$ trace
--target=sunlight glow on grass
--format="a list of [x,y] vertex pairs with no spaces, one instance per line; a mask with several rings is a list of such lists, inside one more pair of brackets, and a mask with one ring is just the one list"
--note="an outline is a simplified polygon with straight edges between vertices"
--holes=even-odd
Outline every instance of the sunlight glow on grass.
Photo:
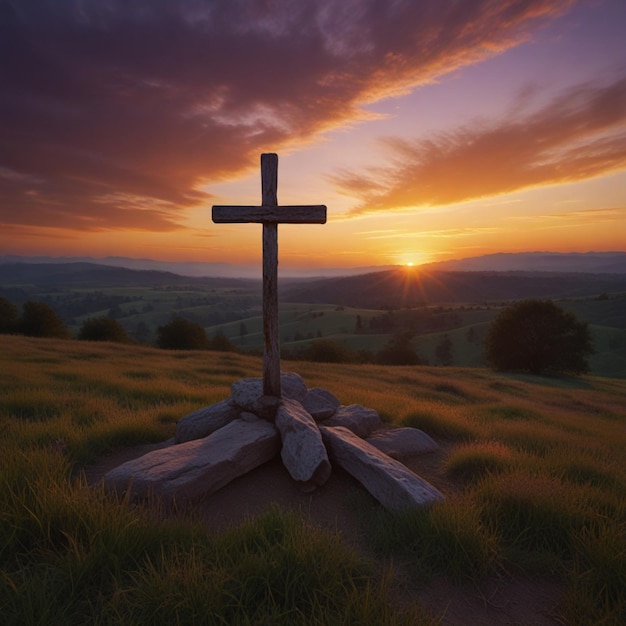
[[[194,518],[162,519],[148,508],[110,497],[103,489],[88,488],[81,469],[112,449],[170,438],[179,417],[228,396],[235,379],[260,375],[261,358],[231,353],[166,351],[146,347],[0,336],[0,368],[7,374],[0,379],[0,538],[3,566],[0,594],[4,623],[62,622],[67,623],[191,623],[196,615],[215,615],[219,623],[256,623],[268,616],[278,625],[375,623],[387,626],[437,624],[417,606],[406,616],[393,604],[387,582],[372,574],[378,565],[360,557],[337,535],[309,525],[307,519],[276,507],[223,533],[213,533]],[[529,575],[558,577],[567,590],[559,609],[571,624],[581,615],[592,616],[586,623],[622,623],[626,602],[625,485],[624,380],[590,377],[565,386],[560,379],[523,378],[477,368],[358,365],[285,361],[285,369],[298,372],[310,388],[322,385],[347,404],[355,403],[377,409],[388,425],[422,428],[441,445],[441,486],[447,500],[428,509],[389,515],[371,499],[360,500],[363,535],[374,553],[402,559],[411,582],[443,577],[454,581],[490,579],[509,564]]]

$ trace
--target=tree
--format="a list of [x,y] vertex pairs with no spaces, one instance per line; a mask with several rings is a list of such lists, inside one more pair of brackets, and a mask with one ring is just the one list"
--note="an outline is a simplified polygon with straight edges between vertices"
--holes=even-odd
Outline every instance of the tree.
[[203,327],[198,324],[177,316],[175,316],[170,322],[157,328],[157,346],[166,349],[195,350],[209,349],[210,344]]
[[571,313],[566,313],[551,301],[525,300],[503,310],[490,325],[485,344],[487,360],[495,369],[513,371],[527,371],[534,374],[549,373],[567,373],[580,374],[588,371],[587,355],[593,353],[592,342],[587,322],[580,321]]
[[361,333],[363,329],[363,325],[361,315],[357,314],[356,318],[355,329],[355,333]]
[[377,353],[377,362],[386,365],[412,365],[419,364],[420,360],[411,342],[412,337],[412,333],[408,332],[404,332],[396,335]]
[[474,343],[476,339],[476,333],[475,328],[472,326],[468,329],[467,334],[467,341],[471,343]]
[[224,335],[222,331],[217,331],[209,343],[209,349],[216,351],[229,352],[233,352],[237,351],[237,347]]
[[38,337],[70,338],[70,334],[64,322],[54,309],[44,303],[28,301],[23,305],[22,312],[22,316],[19,325],[19,329],[24,335]]
[[0,334],[9,334],[17,331],[19,320],[19,312],[17,307],[10,301],[4,297],[0,297]]
[[96,318],[90,318],[84,321],[78,333],[78,339],[92,341],[107,341],[123,343],[129,343],[130,339],[124,327],[116,320],[106,317],[98,317]]
[[453,344],[448,334],[446,332],[437,345],[435,351],[435,361],[437,365],[450,366],[453,364]]

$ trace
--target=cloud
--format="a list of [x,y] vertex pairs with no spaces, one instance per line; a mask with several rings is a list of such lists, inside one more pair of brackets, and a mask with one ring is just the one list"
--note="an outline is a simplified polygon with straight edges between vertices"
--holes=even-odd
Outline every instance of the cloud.
[[493,122],[461,127],[452,132],[440,133],[428,138],[410,140],[394,137],[383,140],[391,155],[392,166],[385,168],[375,167],[365,174],[346,171],[334,176],[333,180],[342,192],[357,198],[360,202],[351,211],[352,215],[378,211],[448,204],[508,193],[535,186],[579,181],[626,168],[626,78],[620,78],[609,84],[597,85],[585,84],[568,89],[536,112],[521,108],[517,102],[513,109],[516,114]]
[[418,237],[422,239],[429,238],[456,238],[466,236],[471,236],[479,234],[498,232],[502,231],[501,227],[454,227],[431,230],[421,230],[417,232],[413,231],[391,232],[385,235],[365,237],[365,239],[403,239],[414,240]]
[[543,224],[547,227],[561,227],[561,222],[567,222],[576,226],[588,224],[595,225],[602,223],[622,222],[626,221],[626,207],[613,207],[607,208],[576,210],[560,213],[535,216],[517,216],[509,218],[517,222],[522,222],[526,221],[535,224]]
[[[133,228],[161,231],[179,229],[187,209],[211,202],[200,186],[232,178],[257,162],[259,152],[302,145],[325,131],[369,116],[360,106],[381,98],[400,94],[445,73],[485,58],[520,42],[536,27],[571,6],[572,0],[476,0],[472,2],[428,2],[361,0],[330,0],[320,3],[291,0],[230,0],[224,3],[211,0],[89,0],[0,0],[0,173],[1,221],[7,224],[36,224],[87,230]],[[382,209],[388,188],[371,190]],[[414,148],[398,144],[411,155]]]

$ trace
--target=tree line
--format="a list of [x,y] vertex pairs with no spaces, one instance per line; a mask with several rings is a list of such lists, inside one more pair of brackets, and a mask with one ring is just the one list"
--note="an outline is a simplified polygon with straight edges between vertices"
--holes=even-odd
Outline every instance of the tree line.
[[[594,352],[588,324],[579,320],[571,313],[566,313],[550,300],[524,300],[503,309],[490,325],[485,341],[485,354],[487,362],[495,369],[503,371],[524,371],[536,374],[562,373],[581,374],[589,371],[587,356]],[[334,340],[319,338],[303,348],[284,350],[283,357],[323,362],[345,363],[372,362],[387,365],[417,365],[425,363],[418,355],[411,342],[413,334],[408,330],[393,335],[387,344],[375,354],[368,351],[353,351]],[[0,334],[19,334],[36,337],[71,338],[71,333],[57,312],[46,303],[29,301],[23,304],[21,314],[17,307],[6,298],[0,297]],[[237,347],[220,332],[210,339],[201,325],[175,315],[168,323],[158,327],[156,345],[162,349],[236,351]],[[133,343],[122,325],[110,316],[85,319],[79,330],[77,338],[81,340]],[[436,348],[437,365],[452,365],[453,343],[445,334]]]
[[[19,334],[27,336],[69,339],[72,335],[62,318],[50,305],[40,302],[29,301],[23,304],[21,314],[18,308],[6,298],[0,297],[0,334]],[[217,333],[212,339],[208,338],[203,327],[196,323],[174,315],[171,321],[157,328],[157,346],[166,349],[202,349],[224,351],[236,351],[236,346],[221,333]],[[136,343],[129,336],[125,328],[115,318],[104,316],[85,319],[78,332],[77,339],[89,341],[105,341],[121,343]]]

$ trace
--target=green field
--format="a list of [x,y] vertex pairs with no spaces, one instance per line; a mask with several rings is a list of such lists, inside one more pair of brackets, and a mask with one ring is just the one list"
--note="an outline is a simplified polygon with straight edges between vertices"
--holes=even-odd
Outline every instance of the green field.
[[[27,299],[46,302],[60,314],[75,337],[83,322],[90,318],[104,316],[115,318],[133,339],[147,345],[155,344],[158,327],[167,323],[176,315],[203,326],[209,338],[221,333],[243,352],[260,353],[263,346],[261,288],[260,281],[232,281],[227,286],[214,279],[186,284],[184,277],[164,276],[162,284],[156,282],[150,287],[137,282],[144,274],[131,272],[126,286],[107,286],[105,281],[93,287],[62,285],[40,279],[38,283],[13,283],[6,277],[4,287],[9,298],[19,296],[15,302],[20,304]],[[437,349],[444,341],[451,340],[451,365],[465,367],[485,366],[483,341],[490,323],[510,301],[493,301],[470,304],[425,305],[417,308],[373,309],[294,301],[289,298],[291,282],[279,287],[280,342],[285,354],[303,354],[318,338],[336,342],[356,353],[365,351],[375,356],[397,334],[408,332],[412,334],[411,343],[422,363],[440,366]],[[626,378],[626,292],[615,292],[555,301],[558,306],[589,323],[595,350],[589,361],[591,374]]]
[[449,581],[449,596],[483,592],[491,584],[524,580],[555,589],[553,616],[560,624],[622,624],[626,611],[626,381],[599,377],[551,378],[499,374],[481,368],[391,367],[284,362],[283,368],[301,374],[309,386],[324,386],[346,403],[359,403],[376,409],[388,423],[423,428],[442,445],[443,453],[428,478],[446,495],[446,501],[427,510],[391,515],[365,494],[347,493],[348,506],[359,511],[361,543],[310,523],[305,512],[298,514],[276,507],[226,531],[213,531],[193,516],[167,515],[155,505],[133,506],[86,485],[80,470],[106,452],[126,446],[169,439],[180,416],[226,397],[233,381],[261,373],[260,359],[240,354],[208,352],[173,352],[146,347],[2,336],[0,340],[1,379],[0,600],[3,624],[173,624],[437,624],[446,607],[428,612],[414,600],[440,581]]

